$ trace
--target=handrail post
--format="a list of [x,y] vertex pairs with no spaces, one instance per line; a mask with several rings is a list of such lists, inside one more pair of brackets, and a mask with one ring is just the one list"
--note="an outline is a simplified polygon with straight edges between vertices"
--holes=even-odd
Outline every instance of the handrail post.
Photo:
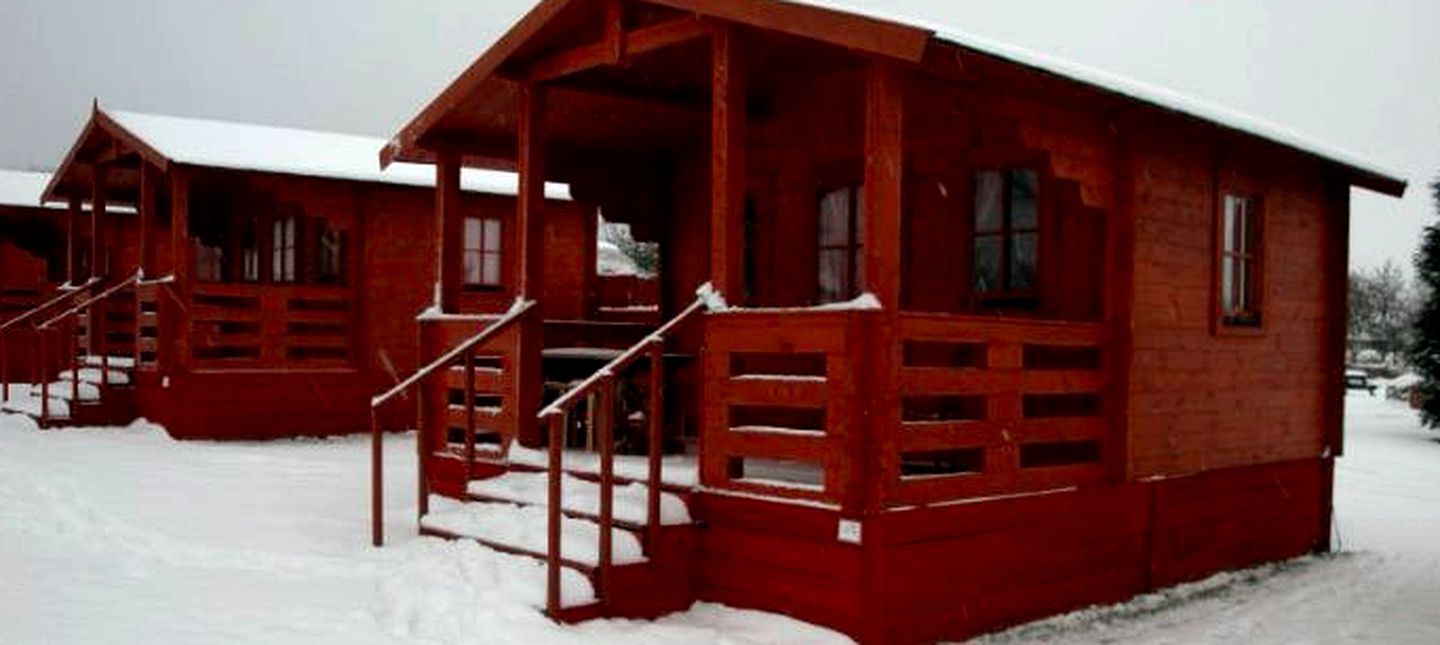
[[558,619],[562,608],[561,589],[561,572],[562,546],[561,542],[562,460],[564,444],[564,412],[549,415],[548,476],[548,503],[547,514],[548,518],[547,579],[546,604],[547,612],[552,619]]
[[384,545],[383,494],[383,445],[378,414],[378,410],[372,407],[371,412],[371,422],[372,444],[371,448],[372,468],[372,543],[376,548]]
[[[41,398],[41,419],[42,425],[49,417],[49,378],[39,377]],[[40,353],[42,364],[48,364],[48,334],[40,331]]]
[[602,602],[612,598],[613,531],[614,449],[614,395],[616,380],[613,376],[608,376],[602,380],[598,391],[596,420],[600,461],[599,534],[599,550],[598,559],[600,576],[598,594]]
[[664,369],[663,362],[664,340],[657,338],[652,340],[649,355],[651,373],[648,396],[649,412],[647,416],[648,434],[647,516],[646,535],[647,550],[654,550],[661,524],[660,509],[662,478],[662,454],[664,411]]
[[466,480],[470,477],[474,466],[476,453],[475,438],[476,423],[475,396],[475,363],[473,351],[467,351],[464,356],[465,386],[465,393],[464,402],[466,414],[466,433],[464,439],[464,446],[466,458]]
[[7,332],[0,330],[0,402],[8,403],[9,399],[9,372],[8,353],[6,343]]
[[429,513],[428,461],[429,449],[427,431],[427,418],[423,387],[417,382],[413,389],[418,408],[417,413],[416,445],[417,457],[417,522],[421,520]]
[[[66,324],[62,329],[69,330],[69,342],[64,344],[69,347],[69,357],[71,372],[71,407],[74,408],[79,403],[80,381],[80,370],[76,357],[78,353],[77,344],[77,336],[74,330],[75,324],[67,319]],[[94,333],[93,320],[87,318],[87,334],[93,341]],[[63,334],[65,331],[57,331],[57,334]],[[102,372],[102,384],[105,378]]]

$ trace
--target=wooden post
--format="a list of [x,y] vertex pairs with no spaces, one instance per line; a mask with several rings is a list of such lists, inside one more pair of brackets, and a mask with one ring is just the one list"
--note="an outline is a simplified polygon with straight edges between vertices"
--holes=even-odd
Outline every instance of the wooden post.
[[649,358],[651,371],[648,396],[649,410],[647,417],[648,433],[647,517],[646,532],[646,541],[647,553],[653,553],[660,530],[661,522],[660,512],[661,498],[664,408],[665,404],[664,391],[664,340],[657,338],[650,343]]
[[[92,208],[91,231],[92,235],[91,270],[91,277],[107,277],[109,267],[104,255],[106,247],[105,232],[107,221],[106,208],[107,196],[106,191],[107,167],[101,164],[94,164],[92,168],[92,192],[91,196]],[[90,337],[94,338],[94,330],[90,329]],[[92,320],[91,328],[95,327]]]
[[743,235],[746,177],[746,85],[743,46],[735,28],[721,25],[715,31],[712,41],[712,146],[711,201],[712,205],[710,274],[712,285],[734,304],[738,304],[743,295]]
[[516,436],[532,443],[537,440],[539,431],[535,414],[541,406],[543,384],[542,363],[544,307],[544,224],[543,211],[545,204],[545,117],[547,110],[547,95],[544,87],[534,84],[527,84],[521,87],[518,116],[518,174],[517,217],[519,249],[518,260],[519,274],[518,295],[521,299],[534,301],[539,305],[521,323],[516,333],[517,347],[516,391],[517,395]]
[[547,567],[546,604],[547,614],[553,619],[558,619],[562,608],[561,579],[562,544],[561,539],[562,505],[562,461],[563,455],[565,415],[561,413],[548,416],[549,429],[547,507],[548,528],[546,561]]
[[81,279],[80,275],[81,271],[79,252],[79,228],[82,217],[82,205],[79,197],[73,195],[68,199],[66,216],[67,234],[67,283],[72,286],[77,286]]
[[158,170],[142,160],[140,167],[140,187],[138,208],[139,222],[139,270],[142,276],[152,279],[156,277],[155,254],[155,238],[157,234],[157,215],[156,211]]
[[[900,401],[896,394],[902,362],[902,343],[899,334],[902,255],[904,251],[902,231],[904,162],[904,71],[891,60],[871,59],[865,75],[864,170],[864,268],[861,277],[863,290],[872,293],[883,307],[881,312],[865,312],[853,317],[850,333],[870,340],[869,357],[859,356],[855,362],[869,362],[868,368],[862,370],[860,391],[869,392],[870,408],[852,424],[852,431],[863,435],[850,442],[853,480],[845,484],[853,489],[843,492],[847,514],[861,525],[863,602],[880,607],[884,602],[881,592],[886,586],[887,567],[883,538],[876,534],[881,525],[878,518],[898,477],[897,432],[900,425]],[[884,640],[884,624],[875,612],[868,612],[861,625],[862,641],[877,642]]]
[[459,313],[463,278],[463,252],[464,218],[461,211],[460,164],[459,156],[452,152],[441,152],[436,165],[435,229],[437,233],[437,253],[436,278],[438,300],[437,304],[443,313]]
[[188,171],[172,163],[170,172],[171,192],[172,274],[174,278],[172,294],[179,302],[180,306],[173,307],[174,313],[169,319],[168,328],[173,331],[173,341],[169,344],[171,349],[170,366],[172,370],[182,369],[190,363],[189,342],[190,325],[185,305],[189,297],[189,277],[193,266],[189,236],[189,214],[188,210],[189,184]]
[[383,463],[383,438],[380,427],[378,409],[371,408],[371,452],[372,470],[371,474],[372,484],[372,545],[376,547],[384,546]]
[[1105,313],[1111,337],[1103,354],[1103,366],[1108,376],[1105,408],[1107,412],[1109,429],[1102,454],[1113,481],[1119,484],[1130,480],[1132,465],[1129,453],[1130,436],[1129,391],[1133,336],[1135,232],[1136,228],[1135,205],[1140,187],[1140,171],[1134,147],[1134,121],[1126,120],[1117,124],[1116,132],[1113,208],[1106,226]]
[[616,380],[614,376],[604,378],[599,387],[597,423],[597,437],[599,453],[599,521],[598,558],[599,582],[597,586],[597,595],[602,602],[613,600],[613,524],[615,408],[614,393]]

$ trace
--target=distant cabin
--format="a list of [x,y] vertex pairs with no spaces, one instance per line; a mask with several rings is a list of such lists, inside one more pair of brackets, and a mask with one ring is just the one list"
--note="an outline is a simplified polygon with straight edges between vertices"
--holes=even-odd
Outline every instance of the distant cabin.
[[[55,216],[55,211],[41,206],[41,196],[50,179],[50,173],[0,170],[0,325],[18,329],[24,322],[11,323],[14,319],[39,306],[52,296],[67,278],[67,222]],[[5,372],[8,380],[29,381],[38,371],[35,337],[17,334],[0,348],[0,372]]]
[[[176,437],[230,439],[356,433],[370,428],[370,396],[415,370],[422,354],[416,318],[435,314],[436,246],[433,169],[404,163],[380,171],[376,154],[383,141],[366,137],[108,110],[96,108],[53,178],[32,180],[23,227],[6,211],[6,234],[33,251],[15,260],[36,265],[25,274],[6,272],[7,294],[18,293],[10,281],[28,279],[18,311],[51,300],[4,336],[57,364],[43,380],[44,404],[32,410],[48,425],[119,424],[141,416],[160,422]],[[515,174],[468,169],[458,177],[457,253],[463,269],[460,304],[448,313],[476,320],[510,308],[516,297]],[[555,259],[548,266],[547,311],[559,320],[603,318],[596,264],[596,209],[572,198],[566,185],[545,188],[546,235]],[[98,397],[75,383],[101,382],[101,367],[109,372]],[[390,417],[401,425],[413,422],[414,408]]]
[[[1250,565],[1329,549],[1334,458],[1341,455],[1349,197],[1352,186],[1400,197],[1406,181],[1355,156],[1227,109],[937,25],[809,0],[547,0],[538,3],[383,147],[384,162],[436,165],[438,316],[422,320],[423,369],[375,400],[377,414],[421,400],[419,530],[545,561],[548,614],[558,620],[657,615],[703,601],[782,612],[875,644],[945,641]],[[559,378],[544,356],[600,337],[599,326],[555,336],[550,267],[573,252],[546,243],[545,181],[558,181],[658,248],[658,321],[601,367]],[[515,307],[480,331],[445,316],[465,311],[462,196],[454,177],[476,165],[517,170]],[[383,472],[376,451],[373,539],[384,542]]]

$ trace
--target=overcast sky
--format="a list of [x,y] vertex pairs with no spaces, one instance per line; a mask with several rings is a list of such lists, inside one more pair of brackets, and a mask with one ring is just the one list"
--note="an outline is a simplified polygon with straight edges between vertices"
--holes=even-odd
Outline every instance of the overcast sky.
[[[533,3],[529,0],[0,0],[0,167],[51,168],[62,158],[86,117],[92,97],[113,108],[390,136]],[[1412,181],[1403,202],[1355,190],[1351,266],[1374,266],[1391,257],[1408,266],[1421,226],[1436,219],[1427,186],[1440,172],[1440,0],[1212,0],[1207,2],[1146,0],[1004,0],[850,0],[947,23],[970,32],[1068,58],[1224,104],[1292,128],[1376,162]]]

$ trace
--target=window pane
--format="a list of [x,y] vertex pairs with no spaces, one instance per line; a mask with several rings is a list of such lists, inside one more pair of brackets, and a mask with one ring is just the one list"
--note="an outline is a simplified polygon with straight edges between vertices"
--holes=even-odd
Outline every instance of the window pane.
[[1015,170],[1009,172],[1010,188],[1010,206],[1011,228],[1025,230],[1032,230],[1037,227],[1038,197],[1038,176],[1034,170]]
[[1001,288],[1000,279],[1000,266],[1001,244],[1002,238],[998,236],[976,237],[974,244],[974,256],[973,287],[976,292],[991,292]]
[[1235,274],[1235,257],[1225,255],[1222,259],[1221,276],[1221,300],[1222,312],[1227,315],[1236,311]]
[[829,247],[846,246],[850,244],[850,233],[849,229],[850,215],[850,190],[846,188],[830,192],[823,196],[820,203],[819,224],[819,232],[818,239],[821,247]]
[[1238,313],[1247,313],[1251,310],[1250,301],[1251,297],[1249,279],[1250,267],[1249,262],[1237,258],[1235,262],[1236,281],[1235,288],[1234,311]]
[[501,246],[501,224],[500,220],[491,218],[483,221],[483,245],[480,247],[485,251],[493,253],[499,253]]
[[977,173],[975,180],[975,195],[974,226],[977,233],[995,232],[1001,229],[1002,221],[1004,180],[1000,172],[992,171]]
[[466,250],[463,255],[463,267],[464,283],[470,285],[477,285],[482,284],[481,280],[482,276],[482,266],[481,253],[477,251]]
[[481,279],[483,284],[493,286],[498,286],[501,282],[500,274],[501,270],[500,255],[492,253],[486,253],[482,255],[482,274]]
[[466,251],[477,251],[482,249],[482,224],[480,218],[467,217],[464,221],[464,232],[463,249]]
[[1037,256],[1038,234],[1032,233],[1016,234],[1012,239],[1010,258],[1010,288],[1018,290],[1029,289],[1035,287]]
[[821,250],[819,254],[819,273],[818,277],[819,299],[822,303],[839,301],[849,298],[850,282],[848,273],[849,263],[849,250],[843,249]]

